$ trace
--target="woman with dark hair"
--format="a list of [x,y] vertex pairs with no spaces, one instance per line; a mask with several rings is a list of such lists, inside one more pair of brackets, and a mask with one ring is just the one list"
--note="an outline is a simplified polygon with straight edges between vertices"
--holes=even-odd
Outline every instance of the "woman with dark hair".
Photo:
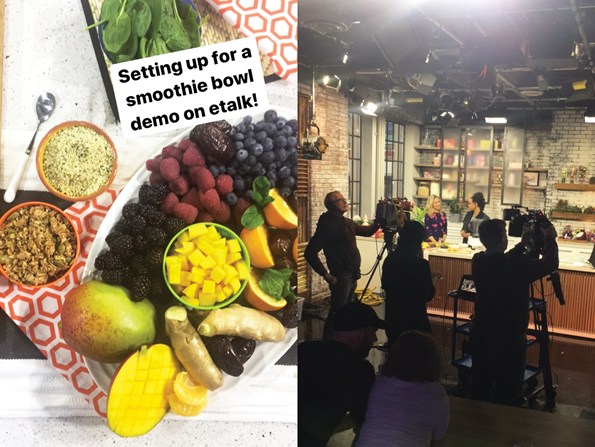
[[388,345],[391,346],[400,334],[408,330],[418,330],[426,332],[432,332],[426,310],[426,303],[432,299],[435,293],[435,285],[442,276],[439,272],[432,273],[428,261],[424,259],[421,245],[426,237],[425,229],[421,224],[415,221],[407,221],[399,232],[399,236],[396,249],[387,256],[382,269],[382,287],[386,294],[385,307],[386,333],[388,340]]
[[490,220],[489,216],[483,212],[486,202],[482,192],[477,192],[470,197],[468,203],[469,212],[465,215],[461,232],[461,236],[463,237],[463,243],[467,243],[469,237],[479,238],[479,225],[485,220]]
[[446,391],[439,381],[442,369],[441,357],[432,339],[427,334],[417,331],[409,331],[400,335],[390,350],[370,394],[365,418],[356,447],[423,447],[430,446],[431,441],[441,439],[446,433],[449,424],[450,408]]

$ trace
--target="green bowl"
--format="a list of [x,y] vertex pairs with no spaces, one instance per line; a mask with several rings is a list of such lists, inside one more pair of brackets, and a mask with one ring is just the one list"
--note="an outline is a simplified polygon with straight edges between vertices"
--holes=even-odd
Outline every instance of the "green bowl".
[[226,239],[233,239],[237,240],[241,248],[242,258],[245,262],[249,272],[250,270],[250,261],[248,252],[244,244],[238,235],[228,228],[222,225],[214,223],[208,223],[199,223],[188,226],[175,235],[166,247],[163,262],[162,269],[165,281],[172,294],[182,303],[188,307],[203,310],[211,310],[224,307],[230,304],[238,298],[244,289],[248,281],[247,279],[241,281],[241,286],[239,291],[226,300],[218,303],[212,306],[199,306],[193,305],[186,301],[183,296],[179,296],[167,279],[166,258],[175,242],[184,232],[189,230],[189,228],[195,225],[203,224],[209,227],[214,226],[222,237]]

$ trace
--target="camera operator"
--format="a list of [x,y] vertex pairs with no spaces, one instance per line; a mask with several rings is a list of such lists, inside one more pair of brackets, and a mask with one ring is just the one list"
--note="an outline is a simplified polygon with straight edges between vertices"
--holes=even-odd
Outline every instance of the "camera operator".
[[529,298],[530,284],[556,270],[558,266],[558,249],[556,241],[556,232],[552,224],[539,225],[538,231],[543,233],[544,247],[542,260],[523,255],[526,246],[530,244],[535,234],[530,225],[525,226],[521,242],[505,254],[508,241],[505,221],[498,219],[483,221],[479,227],[479,237],[487,251],[475,254],[472,260],[472,273],[477,293],[474,312],[470,327],[470,339],[472,359],[471,380],[471,398],[488,401],[494,385],[494,401],[509,405],[517,404],[521,395],[526,359],[526,331],[529,319]]
[[[333,322],[339,308],[351,301],[357,284],[357,280],[361,277],[360,270],[361,258],[356,243],[355,235],[366,236],[372,236],[379,227],[377,222],[369,226],[364,226],[356,224],[350,219],[343,217],[344,213],[348,211],[348,202],[339,191],[332,191],[325,196],[324,204],[328,211],[320,216],[315,233],[309,242],[304,254],[305,259],[316,272],[323,277],[328,284],[331,292],[330,307],[323,332],[323,338],[327,340],[331,338],[333,329]],[[320,260],[318,254],[322,249],[324,252],[330,273],[326,269]]]
[[468,204],[469,211],[464,217],[462,229],[460,234],[463,238],[463,244],[467,243],[469,237],[479,238],[479,233],[478,229],[480,224],[484,221],[490,219],[488,215],[483,212],[486,202],[482,192],[477,192],[470,197]]

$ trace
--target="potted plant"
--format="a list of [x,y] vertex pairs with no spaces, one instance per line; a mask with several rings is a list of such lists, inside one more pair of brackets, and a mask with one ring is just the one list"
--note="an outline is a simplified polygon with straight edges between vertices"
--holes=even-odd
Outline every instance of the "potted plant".
[[459,204],[457,200],[453,199],[449,204],[450,212],[450,221],[453,223],[460,223],[462,219],[461,215],[465,208]]

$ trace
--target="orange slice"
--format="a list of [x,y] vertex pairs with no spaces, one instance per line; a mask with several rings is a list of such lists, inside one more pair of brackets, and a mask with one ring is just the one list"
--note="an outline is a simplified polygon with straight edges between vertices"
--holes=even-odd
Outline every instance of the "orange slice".
[[207,401],[206,396],[200,404],[196,405],[188,405],[181,402],[180,401],[175,393],[167,395],[170,407],[172,411],[178,415],[183,416],[189,417],[198,415],[205,409],[207,405]]
[[264,224],[256,228],[252,229],[244,228],[240,235],[241,240],[244,242],[250,258],[251,265],[260,268],[269,268],[274,266],[274,260],[268,244],[268,239],[267,230]]
[[188,405],[198,405],[206,398],[207,390],[205,387],[194,383],[186,371],[183,371],[177,374],[174,384],[174,392],[181,403]]
[[274,201],[264,207],[265,220],[267,224],[276,228],[289,230],[297,228],[298,220],[297,215],[291,208],[284,198],[279,193],[278,189],[272,189],[269,194],[275,199]]
[[262,272],[256,269],[252,268],[250,274],[246,287],[243,292],[246,299],[254,308],[263,311],[274,311],[285,307],[287,303],[285,299],[278,300],[274,297],[266,292],[260,287],[259,282],[263,274]]

